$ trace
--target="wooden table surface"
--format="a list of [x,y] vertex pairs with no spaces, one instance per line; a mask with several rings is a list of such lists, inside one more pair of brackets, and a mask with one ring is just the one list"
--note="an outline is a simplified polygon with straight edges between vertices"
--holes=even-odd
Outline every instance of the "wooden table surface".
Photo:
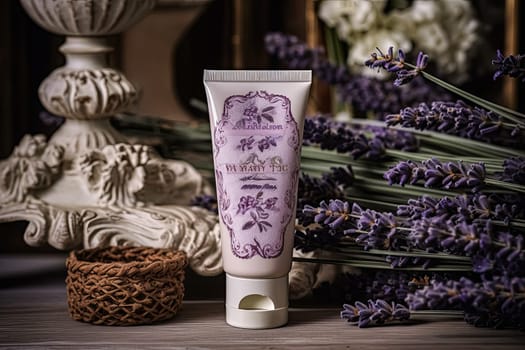
[[512,330],[479,329],[468,325],[460,318],[419,316],[408,323],[362,329],[350,325],[339,319],[339,308],[290,308],[290,320],[288,326],[267,330],[247,330],[230,327],[224,321],[224,308],[222,300],[195,300],[185,301],[182,310],[172,320],[156,325],[125,327],[96,326],[71,320],[67,311],[65,285],[61,276],[63,272],[63,257],[53,258],[0,256],[0,348],[27,349],[194,349],[407,349],[525,349],[525,333]]

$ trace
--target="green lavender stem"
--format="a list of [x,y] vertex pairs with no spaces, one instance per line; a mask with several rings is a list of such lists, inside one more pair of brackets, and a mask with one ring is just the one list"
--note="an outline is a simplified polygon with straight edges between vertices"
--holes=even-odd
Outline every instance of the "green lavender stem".
[[464,271],[472,271],[471,267],[447,264],[438,264],[432,267],[425,268],[421,267],[411,267],[403,268],[390,266],[388,263],[370,262],[363,262],[362,260],[354,259],[335,259],[313,258],[294,257],[292,260],[296,262],[300,262],[322,264],[347,265],[359,268],[380,269],[388,270],[411,271],[443,272]]
[[[471,102],[479,106],[495,112],[499,114],[509,120],[517,124],[521,125],[525,125],[523,119],[525,118],[525,114],[523,114],[508,108],[486,100],[472,94],[438,78],[429,73],[420,70],[421,75],[426,79],[430,81]],[[409,63],[405,63],[405,65],[413,69],[417,67]]]

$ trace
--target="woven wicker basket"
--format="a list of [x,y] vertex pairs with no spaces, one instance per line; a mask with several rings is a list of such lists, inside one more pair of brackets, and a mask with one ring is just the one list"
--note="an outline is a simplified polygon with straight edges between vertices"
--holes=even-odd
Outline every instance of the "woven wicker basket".
[[171,250],[140,247],[110,247],[81,250],[71,252],[66,262],[67,270],[67,292],[69,312],[73,319],[96,324],[125,326],[151,323],[168,319],[174,316],[180,307],[184,293],[184,269],[187,264],[185,252]]

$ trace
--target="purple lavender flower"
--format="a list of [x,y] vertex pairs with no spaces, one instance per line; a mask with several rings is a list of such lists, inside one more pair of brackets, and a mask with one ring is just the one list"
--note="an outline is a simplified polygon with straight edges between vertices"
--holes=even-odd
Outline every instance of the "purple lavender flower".
[[436,282],[432,281],[430,285],[426,286],[422,289],[409,294],[405,300],[411,310],[430,309],[435,309],[458,308],[461,304],[461,289],[466,287],[471,288],[475,285],[472,281],[466,278],[462,278],[458,281],[456,280],[442,281]]
[[340,153],[350,152],[352,148],[351,147],[355,136],[356,130],[352,128],[349,124],[337,122],[322,116],[306,118],[304,127],[303,140],[303,145],[319,145],[321,149],[335,150]]
[[506,75],[517,79],[521,79],[522,82],[525,82],[525,55],[520,54],[516,55],[510,55],[505,57],[500,50],[497,50],[496,59],[492,60],[492,64],[498,68],[494,74],[493,79],[495,80],[500,77]]
[[518,194],[497,194],[495,193],[490,196],[494,203],[494,212],[497,218],[501,218],[507,222],[511,221],[511,218],[521,219],[525,219],[525,196]]
[[503,181],[525,185],[525,157],[521,156],[515,156],[517,157],[512,157],[504,160],[503,167],[503,172],[497,176]]
[[482,224],[477,223],[469,224],[465,221],[457,223],[438,217],[433,218],[425,218],[411,222],[412,228],[406,239],[408,246],[435,252],[442,252],[473,257],[473,272],[483,273],[492,270],[508,273],[512,270],[521,274],[525,265],[524,237],[520,234],[513,234],[507,231],[495,231],[489,220]]
[[371,68],[381,68],[391,72],[395,72],[397,76],[394,82],[394,86],[400,86],[410,82],[422,72],[426,67],[428,63],[429,57],[422,52],[419,52],[417,59],[415,68],[411,69],[405,69],[405,55],[401,48],[398,52],[398,58],[394,57],[393,51],[393,47],[389,47],[387,54],[383,54],[381,50],[377,49],[378,53],[372,53],[371,58],[365,61],[365,65]]
[[332,228],[336,228],[342,225],[343,223],[351,218],[351,209],[349,204],[350,203],[335,199],[337,200],[331,200],[327,203],[326,201],[322,201],[318,207],[314,207],[309,205],[306,205],[303,210],[303,213],[307,214],[314,215],[314,221],[317,223],[322,223]]
[[434,281],[429,285],[408,295],[406,300],[411,310],[425,309],[462,308],[465,312],[465,321],[478,326],[493,327],[497,328],[506,327],[525,329],[525,277],[513,277],[494,276],[493,278],[485,279],[481,282],[475,282],[465,277],[459,279],[439,282]]
[[463,222],[455,224],[450,221],[446,221],[437,218],[433,219],[423,219],[412,222],[413,228],[408,235],[407,240],[411,246],[430,251],[443,251],[449,253],[461,255],[472,256],[478,254],[488,254],[493,246],[493,241],[491,233],[487,227]]
[[394,321],[404,321],[410,319],[410,311],[404,305],[393,303],[390,304],[381,299],[376,300],[369,300],[367,304],[357,301],[354,305],[346,304],[343,305],[343,310],[341,313],[341,318],[346,320],[350,323],[357,324],[359,328],[363,328],[374,325],[380,325]]
[[405,151],[410,152],[417,152],[419,148],[419,142],[413,133],[389,128],[386,128],[382,126],[377,126],[367,125],[362,128],[362,132],[367,133],[373,133],[373,139],[377,139],[383,144],[386,149],[393,149]]
[[347,229],[345,233],[352,234],[359,231],[358,235],[355,239],[358,244],[364,245],[365,249],[375,248],[382,249],[396,249],[399,245],[399,240],[397,227],[399,225],[396,219],[392,213],[384,212],[383,213],[368,209],[364,210],[361,207],[354,203],[352,207],[352,213],[358,217],[356,224],[358,230],[352,229]]
[[512,125],[508,125],[502,122],[501,117],[491,111],[487,111],[481,108],[476,107],[472,107],[460,100],[453,102],[448,102],[438,101],[432,102],[430,106],[424,102],[415,107],[408,107],[404,108],[397,114],[388,114],[385,119],[387,125],[391,126],[398,125],[409,128],[414,128],[418,130],[428,130],[446,133],[448,134],[510,146],[523,146],[521,130]]
[[397,216],[410,218],[411,220],[415,220],[419,219],[423,217],[431,216],[435,216],[439,215],[439,200],[436,198],[428,196],[422,196],[414,199],[410,199],[406,205],[399,205],[396,214]]
[[266,50],[271,54],[286,62],[290,68],[297,69],[312,69],[317,76],[322,80],[326,81],[331,84],[337,84],[349,81],[350,74],[345,66],[335,66],[328,61],[322,48],[309,48],[305,43],[300,41],[297,37],[290,35],[285,35],[281,33],[268,33],[265,38]]
[[506,198],[496,195],[475,194],[473,195],[461,195],[454,197],[449,197],[437,198],[426,196],[410,199],[407,204],[398,206],[396,214],[399,217],[403,217],[408,218],[413,221],[423,219],[439,218],[444,221],[449,220],[454,223],[458,223],[464,221],[469,223],[484,222],[489,219],[503,221],[507,224],[514,219],[523,218],[524,214],[523,210],[517,202],[518,198],[514,196]]
[[[405,69],[401,69],[396,71],[397,77],[394,81],[394,86],[400,86],[408,83],[412,81],[416,77],[425,69],[428,63],[428,55],[419,52],[417,59],[416,68],[409,70]],[[393,70],[388,70],[391,71]]]
[[[340,168],[332,168],[331,172],[323,174],[322,178],[313,177],[303,173],[299,178],[298,191],[298,208],[302,208],[306,205],[315,205],[325,198],[333,198],[335,199],[344,197],[344,188],[351,185],[353,182],[354,177],[352,169],[349,164],[346,169]],[[300,220],[304,219],[307,226],[307,218],[303,217],[302,210],[299,210],[296,217]]]
[[345,167],[332,167],[330,173],[324,173],[322,177],[324,181],[333,183],[337,186],[344,188],[348,187],[353,185],[355,177],[352,168],[350,164]]
[[[414,80],[410,89],[399,89],[388,82],[359,75],[351,75],[346,66],[337,66],[329,62],[321,48],[310,48],[296,37],[277,33],[270,33],[265,38],[267,51],[287,63],[290,68],[297,69],[311,69],[318,78],[335,86],[342,101],[349,103],[357,113],[374,112],[381,120],[385,114],[402,108],[406,106],[413,106],[423,101],[444,100],[450,100],[451,96],[442,89],[431,86],[424,80],[418,79]],[[398,61],[394,62],[389,66],[390,70],[400,69],[401,55],[398,55]]]
[[[478,195],[471,198],[459,197],[453,200],[447,197],[440,200],[426,199],[424,205],[416,206],[414,202],[411,207],[404,206],[399,210],[405,216],[397,217],[388,212],[378,212],[339,200],[324,201],[317,207],[306,205],[303,210],[303,218],[313,218],[308,224],[314,222],[320,225],[314,232],[317,238],[322,238],[323,231],[329,232],[331,244],[338,244],[335,238],[352,237],[357,244],[367,249],[409,250],[415,248],[433,252],[439,252],[472,257],[474,272],[482,273],[491,270],[504,272],[521,271],[525,270],[525,245],[523,235],[514,233],[507,228],[504,230],[494,229],[490,217],[497,217],[498,213],[491,208],[485,195]],[[430,266],[432,259],[398,256],[394,253],[385,260],[393,267],[421,266],[425,268]],[[312,237],[303,237],[303,243],[308,239],[312,244],[316,244]]]
[[359,134],[353,139],[351,143],[351,150],[350,152],[354,159],[364,158],[369,159],[378,160],[384,157],[386,148],[384,143],[378,138],[374,138],[370,139],[363,134]]
[[389,263],[392,268],[407,268],[416,266],[425,269],[429,268],[432,264],[433,259],[420,257],[413,257],[401,256],[389,255],[385,257],[385,261]]
[[403,186],[407,184],[415,184],[423,179],[425,187],[440,187],[446,189],[454,189],[469,188],[476,192],[483,186],[486,176],[485,167],[483,163],[475,163],[467,166],[462,161],[454,162],[447,162],[443,163],[434,158],[420,163],[409,161],[402,161],[385,172],[384,177],[390,185],[395,184],[399,184]]
[[409,184],[415,184],[420,180],[424,179],[425,168],[410,160],[406,161],[400,162],[393,167],[392,167],[384,174],[384,178],[388,181],[389,185],[398,184],[402,186]]
[[392,270],[367,270],[366,273],[352,274],[346,274],[340,279],[341,286],[337,287],[343,290],[343,297],[344,303],[350,304],[360,300],[374,299],[372,300],[382,299],[388,303],[405,304],[405,300],[409,294],[413,294],[418,290],[430,285],[431,281],[434,282],[446,281],[452,279],[458,279],[462,275],[459,273],[432,273],[408,272]]
[[359,300],[368,299],[381,299],[387,302],[403,303],[409,292],[413,292],[418,288],[420,283],[424,285],[429,284],[424,282],[426,276],[415,273],[408,273],[391,270],[371,270],[363,274],[345,274],[342,280],[344,293],[344,299],[346,303],[354,302]]
[[303,141],[303,145],[319,145],[321,149],[335,150],[340,153],[350,153],[355,159],[359,158],[372,159],[380,159],[384,157],[386,149],[397,149],[407,151],[417,151],[419,144],[417,139],[412,133],[375,126],[355,126],[331,120],[324,117],[319,117],[315,118],[307,118],[305,122]]
[[497,240],[499,244],[495,254],[496,259],[500,261],[513,262],[521,262],[525,261],[525,246],[524,242],[525,238],[523,235],[515,235],[508,232],[500,232],[497,236]]
[[[395,58],[392,45],[387,51],[385,55],[378,47],[377,50],[379,54],[375,53],[371,53],[371,58],[365,61],[365,65],[373,69],[378,68],[382,68],[388,71],[391,66],[397,66],[396,63]],[[402,64],[404,61],[404,53],[400,50],[403,55],[403,62],[400,60],[396,62],[401,65],[401,69],[403,67]]]
[[402,238],[399,236],[397,228],[399,224],[393,214],[388,212],[379,212],[368,209],[363,209],[356,203],[350,205],[350,203],[342,200],[331,200],[327,202],[323,200],[317,208],[310,205],[304,205],[303,214],[314,218],[314,222],[328,227],[329,229],[338,231],[344,235],[350,235],[354,237],[356,243],[360,244],[366,249],[376,248],[379,249],[395,249],[400,245]]
[[408,106],[416,106],[423,101],[431,102],[437,100],[449,101],[453,98],[441,88],[432,86],[423,79],[416,79],[412,82],[410,87],[404,87],[400,88],[395,86],[388,81],[373,78],[365,76],[355,75],[346,83],[337,86],[338,95],[342,101],[351,105],[356,112],[362,115],[368,112],[372,112],[376,115],[378,119],[384,119],[385,115]]
[[[367,293],[372,296],[373,299],[382,299],[390,302],[403,303],[408,294],[429,284],[430,278],[427,274],[408,273],[393,271],[378,271],[372,274],[372,284],[367,289]],[[433,274],[433,278],[437,278],[439,277]]]
[[317,249],[327,247],[332,247],[339,242],[344,233],[340,230],[331,229],[326,227],[316,227],[314,228],[308,228],[303,231],[296,231],[294,237],[294,246],[302,251],[307,252]]

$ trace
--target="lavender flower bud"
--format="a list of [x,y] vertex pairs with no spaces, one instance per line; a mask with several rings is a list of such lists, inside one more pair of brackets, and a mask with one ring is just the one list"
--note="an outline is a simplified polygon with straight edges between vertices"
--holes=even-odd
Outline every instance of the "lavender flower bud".
[[484,163],[466,165],[461,161],[443,163],[434,158],[419,163],[408,161],[402,161],[385,172],[384,177],[390,185],[395,184],[399,184],[403,186],[406,184],[415,184],[423,179],[425,187],[440,187],[446,189],[452,189],[469,188],[476,192],[484,185],[486,174]]
[[525,157],[521,156],[513,157],[504,160],[503,167],[503,173],[498,174],[499,178],[503,181],[525,185]]
[[372,53],[371,58],[365,61],[365,65],[373,69],[377,68],[379,69],[383,69],[390,72],[395,72],[397,77],[394,82],[394,86],[400,86],[409,83],[425,69],[428,63],[429,57],[422,52],[419,52],[416,63],[416,67],[413,69],[405,69],[405,55],[401,48],[398,52],[398,56],[396,59],[393,54],[393,47],[389,47],[386,55],[382,53],[380,49],[377,49],[378,53]]
[[394,321],[402,321],[410,319],[410,311],[403,304],[397,304],[393,302],[390,304],[381,299],[374,300],[369,300],[367,304],[357,301],[354,305],[346,304],[343,305],[343,310],[341,313],[341,318],[345,319],[350,323],[357,324],[359,328],[363,328],[374,325],[380,325]]
[[429,105],[425,103],[421,103],[415,107],[408,107],[404,108],[397,114],[391,114],[384,117],[388,126],[399,125],[409,128],[414,128],[418,130],[430,130],[473,139],[480,140],[503,145],[524,147],[521,130],[515,125],[508,125],[503,123],[500,116],[491,111],[487,111],[481,108],[476,107],[472,107],[460,100],[454,102],[436,101]]
[[[296,37],[277,33],[270,33],[265,38],[266,48],[269,53],[286,62],[290,68],[299,69],[305,69],[310,68],[318,78],[336,86],[340,99],[351,105],[357,113],[374,112],[381,120],[385,114],[394,110],[398,110],[404,106],[411,106],[423,101],[448,100],[452,97],[442,89],[433,87],[422,79],[415,80],[411,89],[397,89],[388,82],[359,75],[351,75],[346,66],[337,66],[329,62],[321,48],[310,48]],[[400,70],[404,65],[404,53],[400,52],[395,62],[391,60],[388,69],[394,71]],[[388,49],[388,55],[393,58],[393,50]],[[378,65],[383,63],[374,63]]]
[[285,35],[281,33],[268,33],[265,38],[266,49],[269,53],[276,56],[280,59],[287,62],[290,68],[297,69],[312,69],[319,78],[331,84],[339,84],[349,81],[349,73],[345,66],[339,67],[331,64],[327,59],[322,48],[309,48],[305,43],[300,41],[297,37],[290,35]]
[[510,55],[506,57],[502,54],[500,50],[497,50],[497,54],[496,59],[492,60],[492,64],[498,68],[494,74],[493,79],[495,80],[500,77],[506,75],[517,79],[521,79],[522,82],[525,82],[525,55],[517,54],[519,55]]
[[307,118],[305,122],[305,128],[303,138],[303,145],[319,145],[321,149],[335,150],[340,153],[350,153],[354,158],[379,159],[384,158],[386,149],[396,149],[408,151],[416,151],[419,146],[418,140],[412,133],[396,130],[388,129],[384,127],[370,126],[360,127],[338,122],[322,117],[315,118]]
[[482,282],[475,282],[467,278],[463,277],[458,280],[451,280],[444,282],[435,281],[422,289],[408,295],[406,301],[412,310],[427,308],[433,309],[446,308],[462,308],[465,312],[465,320],[477,326],[525,328],[525,277],[516,277],[512,278],[500,276],[495,276],[491,279],[486,279]]

